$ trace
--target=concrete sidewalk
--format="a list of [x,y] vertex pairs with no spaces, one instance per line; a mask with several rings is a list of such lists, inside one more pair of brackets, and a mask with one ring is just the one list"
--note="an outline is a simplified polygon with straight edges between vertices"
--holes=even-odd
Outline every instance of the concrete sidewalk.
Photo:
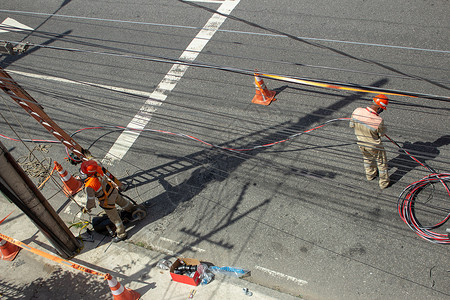
[[[135,245],[130,241],[121,242],[116,244],[109,242],[110,238],[94,233],[93,240],[84,242],[84,248],[81,253],[70,261],[103,273],[109,273],[127,288],[135,290],[142,295],[141,299],[189,299],[189,295],[194,291],[193,299],[300,299],[253,283],[246,280],[217,275],[213,281],[206,285],[192,286],[172,281],[169,271],[160,269],[156,265],[159,260],[164,258],[174,262],[177,257],[171,257],[156,251]],[[106,281],[96,276],[72,269],[66,266],[38,256],[26,250],[22,250],[13,262],[0,260],[0,267],[3,271],[0,276],[0,299],[112,299],[112,294]],[[21,211],[11,204],[0,195],[0,217],[2,218],[15,209],[13,214],[0,226],[0,233],[7,235],[48,253],[55,252],[50,244],[34,225]],[[254,294],[250,297],[244,293],[244,287]],[[77,228],[73,232],[78,236]],[[193,257],[201,261],[201,257]]]

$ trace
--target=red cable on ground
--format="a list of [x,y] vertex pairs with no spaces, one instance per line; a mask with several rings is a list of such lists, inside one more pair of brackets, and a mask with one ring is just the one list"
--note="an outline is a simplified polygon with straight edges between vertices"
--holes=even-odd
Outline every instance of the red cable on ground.
[[10,140],[20,142],[18,141],[29,142],[34,142],[51,143],[60,143],[60,141],[53,140],[49,140],[33,139],[15,139],[2,134],[0,134],[0,137]]
[[[216,145],[202,140],[193,136],[181,133],[175,133],[167,131],[154,129],[141,129],[129,128],[121,126],[104,126],[88,127],[80,129],[76,131],[70,135],[71,137],[80,132],[87,130],[99,129],[110,128],[115,128],[123,130],[137,131],[154,132],[172,135],[188,138],[202,143],[208,146],[222,149],[232,151],[249,151],[265,147],[270,147],[291,140],[300,135],[311,132],[324,126],[330,123],[337,121],[350,120],[350,118],[339,118],[335,119],[329,120],[322,124],[313,128],[300,132],[294,134],[285,139],[267,144],[259,145],[249,148],[232,148]],[[37,142],[56,143],[60,143],[60,141],[46,140],[37,140],[33,139],[27,140],[23,139],[22,141],[29,142]],[[4,135],[0,134],[0,137],[15,141],[19,141],[21,140],[11,138]]]
[[[426,177],[407,186],[400,195],[398,201],[398,209],[400,216],[405,223],[422,238],[434,243],[445,244],[450,244],[450,234],[443,234],[437,233],[431,230],[441,226],[450,219],[450,213],[440,222],[432,226],[422,226],[415,216],[415,201],[419,192],[429,185],[434,183],[441,182],[449,195],[450,197],[450,191],[446,183],[450,178],[450,173],[441,173],[439,174],[426,164],[421,162],[391,139],[389,136],[385,135],[390,141],[408,155],[412,159],[430,171],[432,173]],[[80,129],[71,134],[71,136],[83,131],[88,130],[108,128],[115,128],[123,130],[138,131],[155,132],[188,138],[204,144],[208,146],[236,152],[250,151],[260,148],[270,147],[291,140],[300,135],[311,132],[333,122],[339,121],[350,120],[350,118],[338,118],[329,120],[322,124],[310,129],[296,133],[282,140],[261,145],[254,146],[250,148],[233,148],[216,145],[202,140],[193,136],[181,133],[175,133],[167,131],[154,129],[140,129],[128,128],[121,126],[104,126],[88,127]],[[58,143],[60,141],[44,140],[37,140],[33,139],[29,140],[24,139],[25,142],[35,142]],[[21,140],[10,138],[0,133],[0,137],[15,141]],[[69,159],[77,163],[77,161],[69,155]]]

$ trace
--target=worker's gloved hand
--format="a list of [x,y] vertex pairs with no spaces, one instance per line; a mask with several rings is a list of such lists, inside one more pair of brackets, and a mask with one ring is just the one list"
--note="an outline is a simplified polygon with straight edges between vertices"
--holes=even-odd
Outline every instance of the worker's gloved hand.
[[91,210],[86,208],[87,207],[83,207],[81,211],[83,212],[81,213],[86,213],[84,214],[90,213]]

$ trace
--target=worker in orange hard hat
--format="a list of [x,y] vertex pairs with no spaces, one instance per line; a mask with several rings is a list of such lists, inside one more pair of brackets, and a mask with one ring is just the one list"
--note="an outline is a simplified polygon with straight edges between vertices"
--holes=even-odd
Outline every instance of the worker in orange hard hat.
[[84,181],[85,188],[87,196],[87,201],[86,206],[83,210],[83,212],[90,212],[91,209],[95,207],[95,198],[97,198],[99,202],[99,206],[104,209],[106,214],[116,228],[116,235],[114,239],[115,242],[126,239],[127,235],[125,228],[117,210],[115,204],[117,204],[122,207],[125,211],[132,212],[135,208],[134,204],[120,195],[117,188],[115,186],[104,174],[100,165],[94,160],[83,161],[80,169],[81,177]]
[[378,172],[379,180],[379,185],[381,189],[387,188],[390,183],[388,172],[386,152],[382,143],[381,138],[386,132],[386,128],[383,119],[378,115],[386,109],[389,101],[385,95],[379,94],[373,98],[373,104],[365,108],[358,107],[353,111],[350,123],[350,127],[354,128],[358,142],[357,143],[363,155],[365,172],[367,180],[371,180],[375,179]]

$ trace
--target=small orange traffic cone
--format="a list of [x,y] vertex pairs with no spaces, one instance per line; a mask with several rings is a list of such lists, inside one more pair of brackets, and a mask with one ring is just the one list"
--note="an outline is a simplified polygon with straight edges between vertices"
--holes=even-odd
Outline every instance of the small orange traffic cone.
[[137,292],[133,290],[125,288],[114,278],[109,274],[106,274],[106,277],[107,281],[112,293],[115,300],[135,300],[140,299],[141,295]]
[[263,80],[259,75],[258,73],[254,73],[255,79],[255,83],[256,93],[253,99],[252,98],[252,103],[264,105],[269,105],[272,101],[276,101],[275,97],[276,91],[270,91],[266,86]]
[[9,242],[5,240],[1,239],[0,240],[1,260],[5,260],[10,261],[14,260],[21,248],[16,245]]
[[67,196],[72,195],[72,196],[79,192],[82,188],[82,184],[83,183],[78,180],[77,180],[62,167],[58,162],[54,161],[55,168],[58,172],[60,175],[64,185],[63,190],[64,188],[64,192]]

